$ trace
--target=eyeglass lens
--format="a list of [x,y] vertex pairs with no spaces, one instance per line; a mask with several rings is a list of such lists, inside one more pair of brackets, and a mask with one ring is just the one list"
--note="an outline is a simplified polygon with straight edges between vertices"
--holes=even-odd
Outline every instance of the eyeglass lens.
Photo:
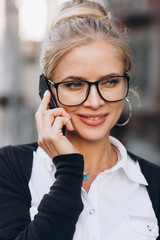
[[[73,105],[78,105],[85,101],[89,93],[90,87],[88,82],[84,81],[76,80],[75,81],[71,80],[73,81],[68,81],[60,83],[58,86],[58,93],[57,93],[59,101],[64,105],[75,106]],[[117,76],[119,77],[113,77],[104,79],[98,82],[98,91],[100,95],[104,100],[112,102],[121,100],[125,98],[127,94],[128,90],[128,83],[126,78],[121,76]]]

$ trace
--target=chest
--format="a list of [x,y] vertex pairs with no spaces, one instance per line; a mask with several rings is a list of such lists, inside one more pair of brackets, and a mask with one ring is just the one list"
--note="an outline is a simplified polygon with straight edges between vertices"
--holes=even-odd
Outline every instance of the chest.
[[135,240],[139,240],[156,239],[158,235],[158,231],[157,220],[147,191],[145,186],[131,181],[123,176],[124,175],[119,176],[112,174],[108,175],[100,174],[91,184],[88,193],[82,188],[82,200],[84,204],[84,209],[80,216],[79,220],[77,224],[75,233],[74,240],[78,240],[82,239],[87,240],[105,240],[103,239],[112,240],[120,240],[124,239]]
[[102,172],[98,171],[87,175],[87,178],[83,180],[82,186],[84,190],[88,193],[92,184],[95,180],[97,176]]
[[[76,227],[76,231],[74,236],[74,240],[122,240],[126,239],[133,240],[145,240],[150,239],[155,240],[158,235],[158,231],[157,220],[147,191],[145,186],[129,179],[125,173],[119,169],[118,171],[106,173],[101,173],[97,176],[93,176],[89,181],[84,182],[81,194],[84,205],[84,209],[79,218]],[[29,186],[32,198],[32,206],[30,210],[32,219],[34,218],[39,204],[44,195],[49,192],[54,180],[54,174],[48,174],[48,170],[44,172],[44,166],[39,165],[36,160],[33,166],[33,173],[29,183]]]

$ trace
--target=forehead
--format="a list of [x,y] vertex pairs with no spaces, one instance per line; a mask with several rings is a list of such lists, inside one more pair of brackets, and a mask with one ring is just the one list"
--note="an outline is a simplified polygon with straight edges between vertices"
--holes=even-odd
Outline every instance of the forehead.
[[68,74],[77,74],[81,76],[86,75],[83,77],[90,77],[91,75],[95,75],[95,77],[99,77],[99,75],[108,74],[112,72],[116,72],[120,74],[124,70],[124,66],[122,58],[115,46],[111,43],[105,40],[98,40],[91,43],[77,47],[73,49],[67,54],[63,57],[57,66],[54,73],[55,78],[60,76],[62,77]]

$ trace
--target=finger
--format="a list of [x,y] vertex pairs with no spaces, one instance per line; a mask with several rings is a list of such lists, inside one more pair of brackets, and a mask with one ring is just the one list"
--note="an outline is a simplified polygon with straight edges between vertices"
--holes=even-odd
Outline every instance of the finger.
[[54,131],[58,133],[61,131],[62,131],[62,127],[65,126],[66,126],[67,130],[73,131],[74,129],[70,119],[67,117],[56,117],[54,122],[53,127]]
[[43,112],[48,109],[49,109],[49,103],[51,99],[51,94],[48,89],[44,94],[43,98],[37,112]]
[[[58,108],[56,109],[52,109],[46,110],[42,113],[38,114],[37,118],[37,122],[39,122],[39,126],[40,124],[43,128],[47,128],[52,126],[54,122],[56,116],[57,117],[66,117],[70,119],[71,119],[71,116],[65,111],[66,110],[62,108]],[[69,129],[71,128],[69,123]]]
[[43,98],[37,111],[35,115],[35,118],[37,126],[42,126],[43,124],[43,120],[44,112],[49,108],[49,104],[51,96],[50,92],[47,90],[45,93]]
[[64,108],[53,108],[55,109],[50,109],[46,111],[50,116],[58,117],[59,116],[63,117],[67,117],[71,119],[71,117],[69,113],[68,114]]
[[69,119],[66,125],[66,129],[70,131],[74,131],[74,128],[72,123],[70,119]]

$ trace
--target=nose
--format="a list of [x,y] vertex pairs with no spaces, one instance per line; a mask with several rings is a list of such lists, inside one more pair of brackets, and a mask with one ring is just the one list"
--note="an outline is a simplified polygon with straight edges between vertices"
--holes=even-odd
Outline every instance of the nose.
[[94,109],[98,109],[99,107],[104,105],[105,103],[105,102],[101,97],[98,92],[97,87],[94,85],[93,84],[90,88],[90,91],[88,96],[86,100],[83,104],[85,107],[90,107]]

